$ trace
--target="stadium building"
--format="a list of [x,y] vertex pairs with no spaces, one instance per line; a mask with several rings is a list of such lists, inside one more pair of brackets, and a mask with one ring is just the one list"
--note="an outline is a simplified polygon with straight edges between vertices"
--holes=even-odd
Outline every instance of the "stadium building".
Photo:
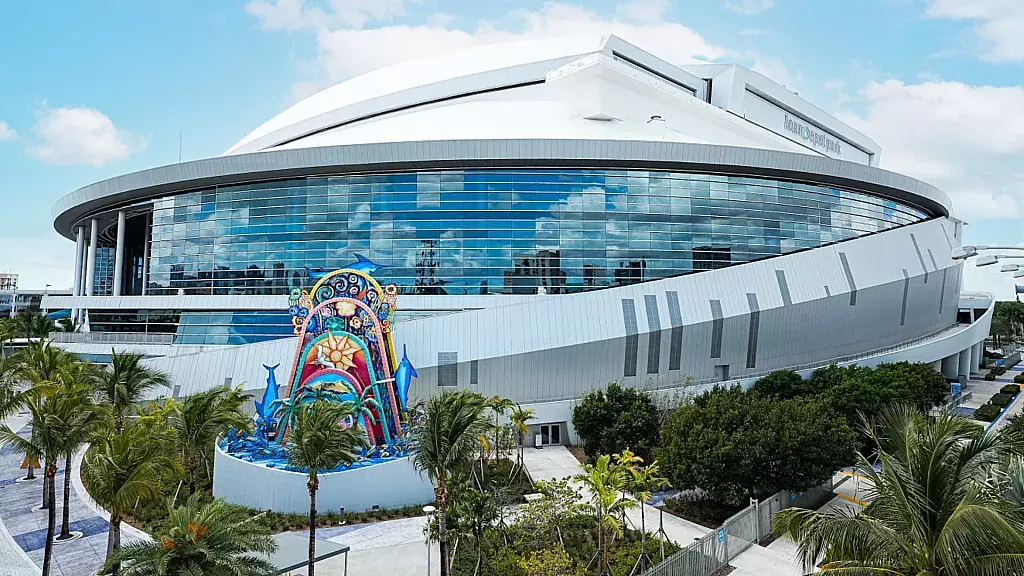
[[962,261],[952,257],[964,231],[944,193],[925,183],[877,168],[881,151],[873,140],[756,72],[733,64],[673,65],[615,36],[479,47],[392,66],[335,85],[289,108],[252,132],[221,156],[149,169],[89,185],[64,196],[53,209],[55,229],[76,245],[74,296],[47,296],[47,309],[68,308],[84,325],[83,332],[58,336],[62,346],[100,362],[115,348],[138,351],[172,375],[175,396],[227,382],[262,391],[267,365],[291,366],[295,352],[288,293],[312,285],[312,276],[357,262],[399,290],[395,337],[419,372],[410,395],[421,398],[446,387],[463,387],[534,406],[545,443],[571,440],[570,413],[574,399],[611,381],[661,391],[751,379],[782,367],[807,371],[833,362],[930,361],[951,379],[976,372],[991,317],[992,297],[961,293]]

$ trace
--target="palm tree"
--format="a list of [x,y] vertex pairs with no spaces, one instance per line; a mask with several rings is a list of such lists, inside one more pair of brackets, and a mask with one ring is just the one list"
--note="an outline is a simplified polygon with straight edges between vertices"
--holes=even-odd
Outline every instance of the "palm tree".
[[212,389],[186,397],[184,401],[174,404],[173,414],[170,423],[175,432],[176,444],[182,467],[186,472],[186,481],[190,495],[195,493],[197,482],[197,473],[201,467],[209,474],[209,463],[212,457],[212,450],[218,438],[233,428],[244,429],[250,425],[250,417],[243,412],[241,406],[251,399],[251,395],[243,394],[240,389],[232,389],[226,386],[219,386]]
[[88,410],[82,406],[82,396],[61,392],[47,397],[40,402],[31,402],[27,404],[32,420],[32,432],[27,438],[20,436],[6,425],[0,426],[0,441],[25,454],[28,458],[39,457],[45,461],[44,478],[44,491],[48,504],[48,519],[42,571],[43,576],[49,576],[56,520],[55,497],[55,478],[57,470],[57,462],[66,449],[68,439],[77,429],[83,419],[88,418]]
[[638,503],[620,497],[620,493],[625,487],[626,477],[624,468],[613,464],[609,455],[601,455],[595,465],[587,464],[583,466],[585,472],[574,477],[589,494],[588,507],[597,520],[598,545],[601,556],[600,574],[611,572],[608,560],[608,547],[614,538],[622,535],[622,529],[618,519],[628,509],[635,507]]
[[152,428],[139,423],[127,422],[119,433],[98,439],[92,443],[85,456],[84,478],[91,496],[110,513],[110,519],[106,557],[110,564],[108,568],[110,574],[117,575],[120,565],[114,558],[120,546],[120,527],[122,519],[139,505],[159,499],[167,478],[177,473],[177,462],[168,447],[173,441],[171,434],[155,435]]
[[[13,357],[18,363],[17,374],[30,383],[32,392],[25,394],[21,397],[24,404],[32,403],[38,407],[47,397],[55,393],[58,386],[57,380],[60,373],[76,362],[74,355],[41,340],[29,344],[26,348]],[[44,480],[42,503],[44,510],[52,505]],[[36,459],[27,457],[29,468],[27,478],[33,478],[32,462]],[[44,466],[49,465],[49,462],[44,462]],[[36,434],[34,426],[32,434]],[[31,319],[25,321],[31,324]]]
[[115,434],[119,434],[123,428],[126,415],[139,403],[143,400],[145,395],[154,388],[169,386],[169,378],[165,373],[148,368],[141,363],[142,355],[127,353],[119,353],[112,350],[110,365],[99,376],[97,383],[97,393],[99,401],[109,406],[113,414]]
[[357,426],[347,426],[345,422],[355,414],[349,406],[320,399],[303,405],[297,416],[295,425],[288,439],[289,461],[291,466],[307,470],[308,476],[307,486],[310,498],[309,523],[308,576],[314,576],[316,515],[316,494],[319,484],[317,471],[333,469],[342,464],[350,464],[360,457],[360,450],[367,445]]
[[500,431],[499,422],[499,417],[505,415],[508,411],[514,407],[514,403],[510,400],[496,395],[487,400],[487,408],[490,409],[494,417],[493,428],[494,439],[493,444],[496,451],[499,446],[499,435]]
[[447,576],[450,567],[445,528],[445,518],[450,498],[447,489],[453,476],[461,472],[466,472],[471,465],[478,443],[478,438],[488,427],[484,417],[485,401],[481,395],[464,390],[442,392],[427,401],[424,419],[416,425],[413,433],[419,446],[413,457],[413,463],[435,486],[435,495],[438,511],[438,533],[441,562],[441,576]]
[[91,383],[95,375],[95,366],[88,363],[71,363],[58,370],[57,379],[59,393],[65,395],[76,402],[79,412],[76,418],[68,422],[69,426],[65,440],[64,452],[65,464],[64,468],[63,503],[61,529],[57,540],[65,540],[72,537],[69,527],[70,515],[69,501],[72,476],[71,471],[72,458],[100,428],[105,419],[101,407],[93,402],[91,395],[92,390]]
[[974,422],[948,412],[931,419],[907,407],[892,407],[880,414],[876,425],[864,425],[876,445],[881,469],[877,471],[867,459],[859,455],[855,471],[869,480],[869,507],[858,514],[839,509],[823,513],[794,507],[775,514],[774,531],[797,542],[799,554],[808,572],[824,560],[820,574],[846,574],[976,576],[1024,573],[1024,515],[1019,507],[1006,500],[1003,492],[987,484],[986,479],[1023,447],[1020,438],[997,431],[985,431]]
[[278,573],[278,568],[257,554],[266,556],[274,552],[277,546],[268,529],[239,508],[231,506],[219,499],[203,505],[197,495],[192,495],[177,509],[168,502],[169,526],[152,541],[142,541],[127,543],[104,565],[108,570],[116,564],[121,564],[121,576],[212,575],[253,576],[270,576]]
[[512,409],[510,418],[514,425],[517,433],[518,447],[518,464],[522,467],[524,452],[525,438],[528,433],[528,422],[535,419],[534,410],[530,408],[523,409],[518,403]]
[[654,492],[663,488],[669,484],[667,478],[659,476],[660,470],[656,460],[649,465],[642,467],[642,460],[627,468],[626,489],[639,503],[641,515],[641,555],[638,561],[641,565],[640,571],[644,572],[650,559],[646,553],[646,534],[645,519],[643,507],[645,502],[651,498]]

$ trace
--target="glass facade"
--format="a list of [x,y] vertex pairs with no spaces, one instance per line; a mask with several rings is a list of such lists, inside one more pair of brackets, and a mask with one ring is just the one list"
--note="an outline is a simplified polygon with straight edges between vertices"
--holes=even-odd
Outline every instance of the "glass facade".
[[286,294],[290,287],[308,285],[306,268],[329,270],[354,262],[358,253],[387,268],[376,274],[382,281],[397,283],[401,293],[436,294],[531,293],[563,293],[639,282],[716,268],[815,247],[924,220],[929,216],[917,209],[863,193],[816,185],[756,178],[689,173],[616,170],[520,169],[512,170],[453,170],[306,178],[210,188],[154,201],[148,294]]
[[265,341],[293,335],[291,316],[287,311],[204,311],[155,310],[93,310],[89,315],[91,332],[109,332],[159,334],[172,334],[174,344],[206,344],[237,345]]

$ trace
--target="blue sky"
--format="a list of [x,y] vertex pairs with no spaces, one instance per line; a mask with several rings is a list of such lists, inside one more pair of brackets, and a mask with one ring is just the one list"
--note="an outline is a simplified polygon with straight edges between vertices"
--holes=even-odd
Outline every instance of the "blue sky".
[[[564,2],[408,0],[94,0],[90,2],[51,0],[44,2],[3,2],[0,14],[0,195],[7,214],[0,229],[0,269],[21,273],[24,287],[70,286],[74,245],[52,232],[51,206],[61,195],[98,180],[179,160],[192,159],[220,154],[248,132],[304,95],[371,69],[424,54],[502,40],[614,32],[669,60],[735,61],[757,69],[868,134],[883,146],[882,166],[924,179],[943,188],[954,200],[954,213],[968,221],[966,241],[981,244],[1021,244],[1024,234],[1024,1],[1012,0],[638,0],[622,2]],[[967,287],[991,289],[1008,298],[1013,281],[989,270],[969,270]]]

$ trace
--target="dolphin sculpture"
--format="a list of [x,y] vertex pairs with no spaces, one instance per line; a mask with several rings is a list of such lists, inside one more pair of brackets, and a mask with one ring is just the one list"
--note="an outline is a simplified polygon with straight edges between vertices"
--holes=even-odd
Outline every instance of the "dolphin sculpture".
[[267,383],[262,400],[255,403],[256,410],[256,414],[263,419],[264,423],[269,424],[271,421],[273,413],[275,409],[274,403],[278,400],[278,385],[276,381],[275,371],[279,364],[272,367],[265,365],[262,366],[268,371]]
[[406,347],[403,343],[403,356],[399,364],[395,373],[395,381],[400,403],[403,410],[407,409],[407,396],[412,377],[417,379],[418,375],[415,369],[407,357],[406,351]]
[[[341,267],[341,269],[353,270],[365,273],[371,275],[378,270],[388,267],[374,262],[359,253],[355,254],[357,261]],[[315,268],[305,267],[306,272],[309,278],[314,281],[318,281],[328,275],[331,271],[325,271],[320,267]]]

